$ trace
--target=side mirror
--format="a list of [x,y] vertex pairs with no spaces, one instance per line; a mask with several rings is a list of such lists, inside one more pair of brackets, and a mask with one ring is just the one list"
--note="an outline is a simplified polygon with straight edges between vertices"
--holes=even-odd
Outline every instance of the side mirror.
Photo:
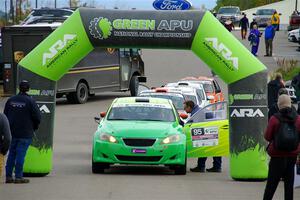
[[221,92],[220,88],[219,90],[214,91],[217,93],[221,93]]
[[104,118],[106,116],[106,112],[101,112],[100,115],[101,118]]
[[279,13],[280,17],[282,14],[283,13]]
[[207,95],[207,100],[214,100],[214,96],[209,95],[208,97]]
[[184,113],[181,113],[179,114],[180,118],[185,119],[189,118],[188,117],[188,115]]
[[98,124],[100,123],[100,118],[98,117],[94,117],[95,122]]

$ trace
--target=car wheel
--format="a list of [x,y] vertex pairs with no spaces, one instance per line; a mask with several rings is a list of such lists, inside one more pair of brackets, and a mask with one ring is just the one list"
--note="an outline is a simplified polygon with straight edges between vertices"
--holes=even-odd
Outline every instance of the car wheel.
[[108,168],[109,168],[109,164],[105,163],[97,162],[92,162],[92,172],[95,174],[99,174],[104,173],[104,170]]
[[136,76],[132,76],[131,81],[130,79],[130,84],[129,88],[130,90],[131,96],[137,96],[138,94],[138,90],[139,84],[138,77]]
[[171,169],[174,169],[175,175],[186,175],[187,160],[187,154],[185,157],[185,163],[182,165],[176,165]]

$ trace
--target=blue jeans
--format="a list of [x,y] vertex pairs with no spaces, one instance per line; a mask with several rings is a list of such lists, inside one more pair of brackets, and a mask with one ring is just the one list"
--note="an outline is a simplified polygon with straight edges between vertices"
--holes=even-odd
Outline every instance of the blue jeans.
[[[222,161],[222,157],[213,157],[213,167],[217,169],[221,169]],[[205,163],[207,159],[207,157],[202,157],[204,158],[198,158],[198,168],[203,169],[205,169]]]
[[11,146],[10,147],[6,165],[6,177],[12,177],[13,175],[13,171],[15,168],[15,177],[18,178],[23,178],[23,167],[25,159],[26,153],[32,141],[32,139],[28,138],[12,138]]

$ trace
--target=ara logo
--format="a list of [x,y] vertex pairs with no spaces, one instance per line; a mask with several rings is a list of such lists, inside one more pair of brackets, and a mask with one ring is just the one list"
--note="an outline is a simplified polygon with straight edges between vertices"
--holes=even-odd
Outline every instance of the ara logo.
[[77,38],[77,35],[73,34],[65,34],[62,40],[59,40],[55,43],[49,48],[49,52],[43,54],[43,66],[46,65],[48,60],[54,58],[58,53],[64,49],[65,49],[69,42]]
[[239,118],[244,117],[248,117],[252,118],[257,117],[264,117],[264,115],[260,109],[234,109],[230,116],[233,117],[237,117]]
[[222,43],[219,43],[219,42],[217,38],[205,38],[206,41],[212,44],[212,46],[217,52],[221,53],[222,57],[226,59],[228,61],[232,62],[233,66],[234,69],[237,70],[239,69],[239,62],[237,57],[232,57],[232,51]]
[[42,105],[39,109],[41,113],[46,113],[47,114],[51,113],[49,109],[46,105]]

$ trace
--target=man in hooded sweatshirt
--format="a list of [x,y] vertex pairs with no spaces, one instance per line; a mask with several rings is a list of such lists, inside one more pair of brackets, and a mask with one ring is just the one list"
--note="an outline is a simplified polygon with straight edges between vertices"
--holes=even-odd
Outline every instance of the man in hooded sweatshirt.
[[[278,103],[279,113],[271,117],[268,124],[264,137],[269,143],[267,150],[270,157],[268,177],[263,200],[272,200],[273,196],[282,177],[284,181],[285,200],[293,200],[293,191],[295,172],[295,166],[298,154],[300,153],[300,146],[299,142],[300,134],[300,117],[292,106],[290,96],[283,94],[278,97]],[[293,125],[298,136],[298,145],[295,146],[296,148],[290,151],[286,150],[279,150],[279,148],[275,143],[276,139],[276,135],[279,134],[280,128],[283,122]]]

